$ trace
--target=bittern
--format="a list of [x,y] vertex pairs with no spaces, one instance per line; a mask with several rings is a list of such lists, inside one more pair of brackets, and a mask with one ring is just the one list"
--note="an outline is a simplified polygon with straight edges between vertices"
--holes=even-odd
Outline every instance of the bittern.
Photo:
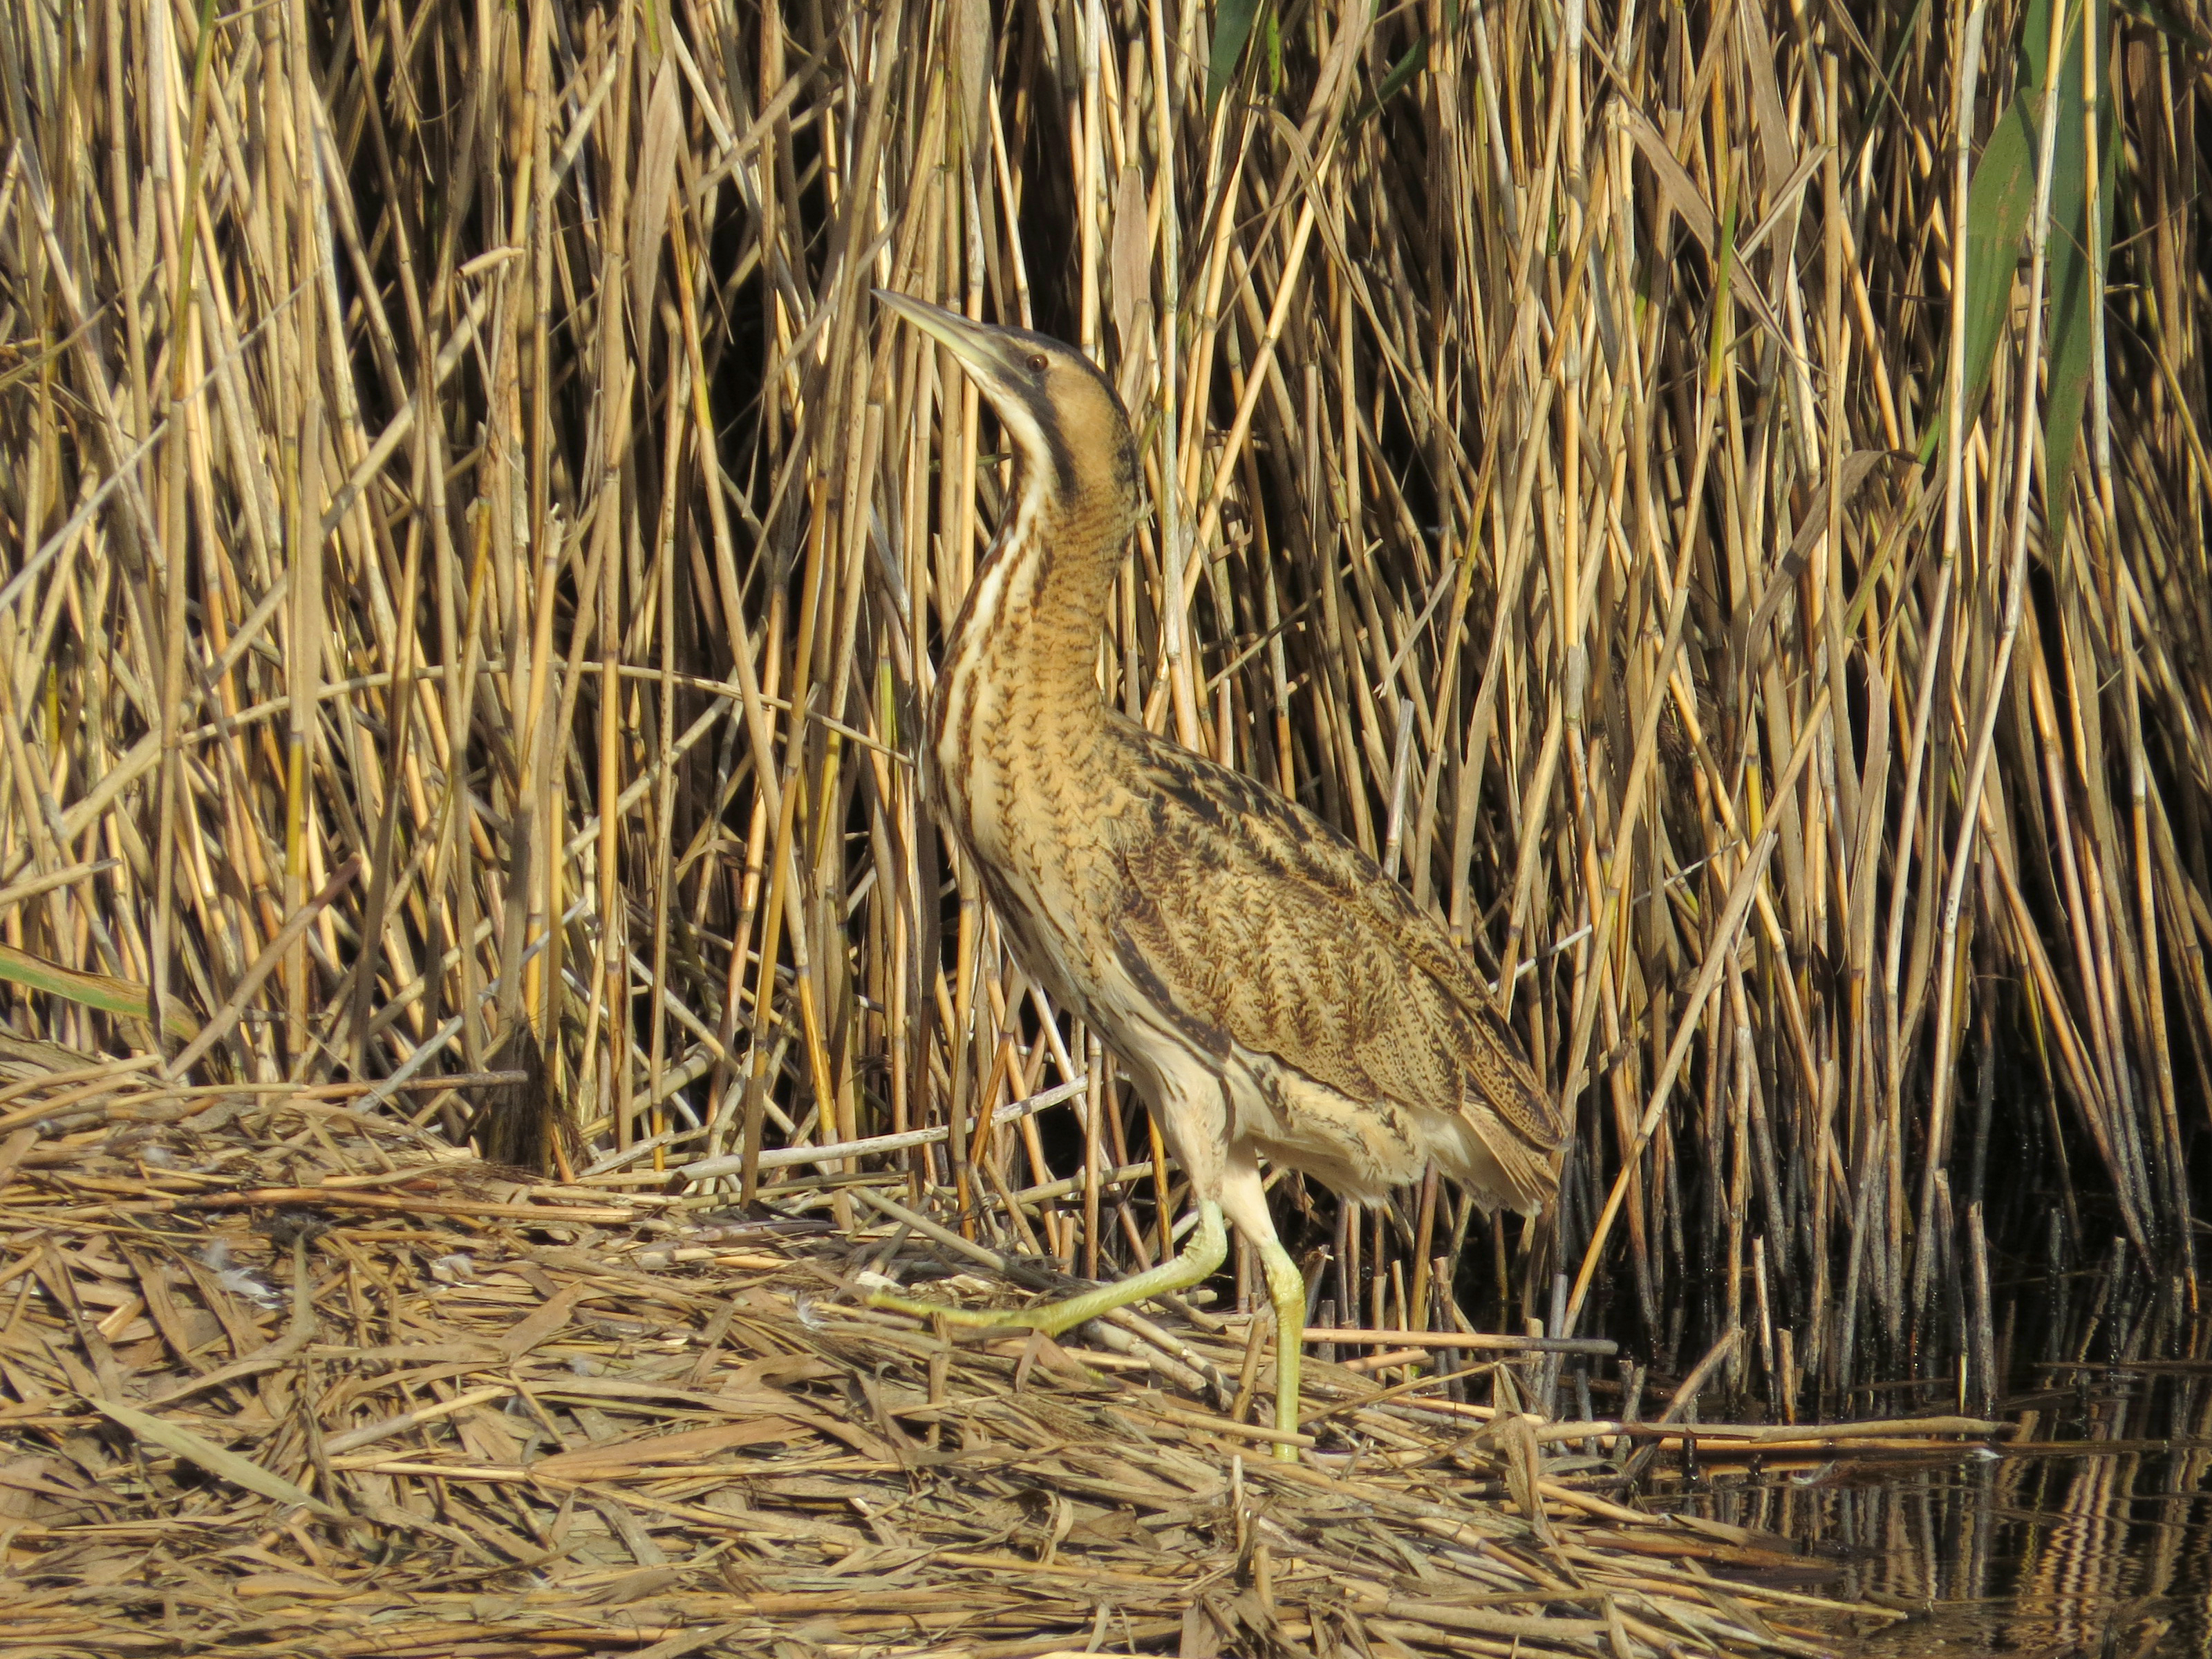
[[968,856],[1018,963],[1058,1003],[1089,1021],[1129,1071],[1189,1182],[1199,1219],[1182,1254],[1125,1279],[1027,1310],[975,1312],[882,1295],[875,1305],[1058,1334],[1126,1304],[1200,1285],[1225,1258],[1224,1217],[1258,1249],[1277,1322],[1276,1426],[1296,1431],[1307,1288],[1271,1222],[1261,1161],[1311,1175],[1345,1196],[1371,1204],[1435,1165],[1483,1206],[1535,1213],[1555,1195],[1564,1125],[1461,949],[1372,859],[1321,818],[1244,775],[1160,737],[1108,704],[1095,671],[1104,611],[1139,510],[1139,452],[1121,401],[1098,368],[1066,343],[1029,331],[987,326],[902,295],[877,290],[880,301],[947,349],[995,410],[1014,465],[1003,521],[947,637],[927,715],[926,768],[933,811]]

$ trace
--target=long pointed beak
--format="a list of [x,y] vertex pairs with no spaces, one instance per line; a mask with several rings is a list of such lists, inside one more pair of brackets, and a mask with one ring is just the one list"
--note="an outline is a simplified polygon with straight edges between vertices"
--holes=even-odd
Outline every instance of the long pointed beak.
[[[1063,417],[1054,404],[1047,373],[1052,351],[1065,351],[1037,336],[980,325],[954,313],[906,295],[877,289],[876,296],[890,311],[951,351],[985,401],[995,410],[1010,446],[1024,461],[1036,488],[1066,492],[1074,489],[1079,470],[1063,428]],[[1110,407],[1114,395],[1101,380],[1101,386]]]
[[902,294],[878,288],[872,292],[883,305],[948,349],[986,389],[994,389],[1005,382],[1011,367],[1008,343],[1003,335],[950,311]]

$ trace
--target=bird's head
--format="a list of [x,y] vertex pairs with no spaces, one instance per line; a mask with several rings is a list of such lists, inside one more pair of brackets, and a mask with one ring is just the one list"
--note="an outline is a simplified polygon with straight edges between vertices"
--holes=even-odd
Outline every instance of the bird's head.
[[1035,495],[1037,506],[1064,514],[1103,513],[1121,520],[1121,534],[1133,513],[1137,491],[1138,452],[1121,398],[1103,375],[1083,354],[1059,340],[1029,331],[989,326],[908,296],[878,289],[875,292],[882,304],[951,351],[998,416],[1017,463],[1016,501]]

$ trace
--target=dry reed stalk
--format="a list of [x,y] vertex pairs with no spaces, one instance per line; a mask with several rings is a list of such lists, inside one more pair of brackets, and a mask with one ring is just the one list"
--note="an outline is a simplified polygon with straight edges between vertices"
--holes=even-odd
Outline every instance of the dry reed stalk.
[[[1096,350],[1136,414],[1151,503],[1106,626],[1098,672],[1121,707],[1303,798],[1393,865],[1491,970],[1541,1071],[1580,1121],[1555,1228],[1493,1235],[1448,1193],[1338,1222],[1286,1190],[1283,1220],[1345,1323],[1449,1330],[1462,1318],[1619,1332],[1671,1373],[1739,1329],[1721,1386],[1792,1418],[1899,1368],[1988,1367],[1987,1255],[2039,1244],[2054,1198],[2077,1255],[2106,1223],[2189,1282],[2212,1051],[2212,696],[2193,121],[2205,88],[2194,48],[2136,18],[2030,0],[1952,15],[1634,6],[1128,4],[466,8],[444,0],[285,0],[245,10],[122,0],[0,18],[0,932],[48,975],[17,996],[9,1048],[62,1072],[134,1048],[242,1080],[399,1079],[484,1068],[527,1026],[573,1131],[546,1151],[636,1176],[692,1164],[746,1200],[892,1160],[915,1212],[942,1202],[962,1237],[1108,1273],[1166,1245],[1179,1194],[1104,1057],[1013,966],[968,871],[945,877],[912,757],[937,644],[994,526],[1006,480],[971,386],[871,313],[872,283],[1057,331]],[[455,1098],[372,1097],[459,1136]],[[1066,1112],[1002,1119],[1011,1103],[1061,1089]],[[79,998],[93,973],[132,988],[119,1006]]]

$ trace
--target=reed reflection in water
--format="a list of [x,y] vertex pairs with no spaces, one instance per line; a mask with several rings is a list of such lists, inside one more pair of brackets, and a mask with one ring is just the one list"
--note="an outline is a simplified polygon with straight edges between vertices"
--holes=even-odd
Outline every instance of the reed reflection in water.
[[1925,1615],[1844,1644],[1843,1651],[1864,1656],[2018,1654],[2045,1659],[2208,1659],[2212,1651],[2212,1334],[2201,1322],[2161,1358],[2036,1363],[2005,1409],[2019,1429],[1999,1452],[1979,1451],[1963,1461],[1771,1466],[1747,1479],[1657,1486],[1656,1504],[1788,1540],[1804,1552],[1806,1587],[1840,1598],[1914,1609]]

